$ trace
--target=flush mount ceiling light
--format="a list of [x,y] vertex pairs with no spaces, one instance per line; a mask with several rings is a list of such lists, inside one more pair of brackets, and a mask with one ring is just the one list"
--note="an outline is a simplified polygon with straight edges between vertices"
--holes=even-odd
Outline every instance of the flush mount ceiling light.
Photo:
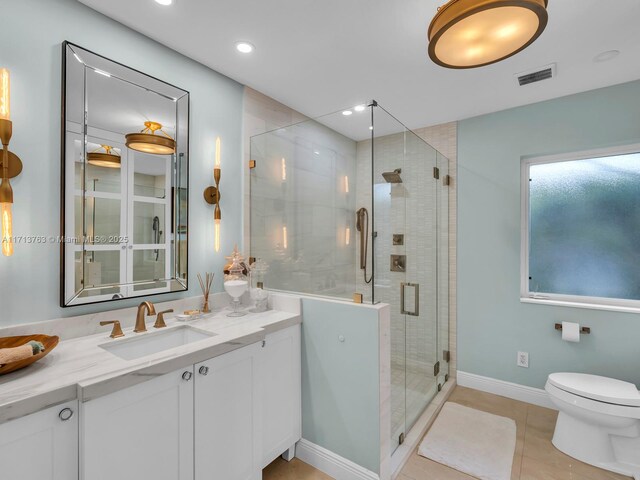
[[236,48],[239,52],[244,53],[252,53],[255,48],[251,43],[245,42],[239,42],[237,43],[236,44]]
[[504,60],[526,48],[542,34],[548,22],[547,4],[549,0],[452,0],[440,8],[430,24],[428,32],[429,45],[428,50],[430,58],[437,64],[447,68],[462,69],[480,67]]
[[[100,167],[111,168],[121,168],[121,158],[113,148],[108,145],[101,145],[100,148],[92,152],[87,153],[87,162],[92,165]],[[99,150],[105,150],[102,152]]]
[[359,105],[355,107],[354,106],[354,110],[357,112],[360,112],[365,110],[366,106],[364,105]]
[[[161,155],[171,154],[175,153],[175,140],[162,130],[162,124],[155,122],[148,121],[144,123],[145,127],[140,133],[131,133],[126,135],[126,146],[131,149],[145,153]],[[159,131],[162,135],[156,135],[155,131]]]
[[154,0],[159,4],[165,6],[171,5],[173,0]]
[[349,116],[353,114],[354,113],[350,110],[346,110],[342,112],[342,115],[347,116]]

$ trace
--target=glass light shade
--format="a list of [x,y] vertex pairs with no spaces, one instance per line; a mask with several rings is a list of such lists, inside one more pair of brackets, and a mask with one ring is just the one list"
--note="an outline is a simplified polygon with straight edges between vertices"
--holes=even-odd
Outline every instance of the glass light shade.
[[2,219],[2,252],[4,256],[9,256],[13,255],[12,226],[12,203],[0,203],[0,215]]
[[220,248],[220,219],[215,219],[214,222],[214,244],[215,252],[219,252]]
[[452,0],[440,9],[429,26],[429,55],[434,62],[444,67],[460,69],[484,66],[503,60],[519,52],[535,41],[542,33],[547,25],[548,17],[546,8],[548,0]]
[[215,168],[219,168],[221,164],[221,142],[220,137],[216,137],[215,148],[215,162],[214,166]]
[[126,144],[128,148],[145,153],[161,155],[173,154],[175,151],[175,141],[170,138],[147,133],[135,133],[126,135]]
[[[125,136],[127,148],[145,153],[161,155],[171,154],[175,153],[175,140],[162,130],[162,124],[156,122],[148,121],[144,123],[145,127],[142,132],[136,133],[130,133]],[[158,135],[154,134],[157,130],[161,133]]]
[[0,71],[0,119],[10,120],[10,74],[8,69],[2,68]]
[[121,168],[121,157],[113,152],[112,146],[103,145],[100,147],[106,151],[104,152],[100,152],[96,151],[87,153],[87,162],[92,165],[100,167],[111,168]]

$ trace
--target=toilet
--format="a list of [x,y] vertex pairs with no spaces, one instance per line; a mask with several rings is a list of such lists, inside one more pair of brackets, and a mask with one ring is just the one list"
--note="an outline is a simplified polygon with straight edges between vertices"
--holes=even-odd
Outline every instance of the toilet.
[[545,388],[559,412],[552,443],[558,449],[564,453],[585,463],[640,480],[640,393],[634,384],[601,376],[576,373],[552,373],[548,378]]

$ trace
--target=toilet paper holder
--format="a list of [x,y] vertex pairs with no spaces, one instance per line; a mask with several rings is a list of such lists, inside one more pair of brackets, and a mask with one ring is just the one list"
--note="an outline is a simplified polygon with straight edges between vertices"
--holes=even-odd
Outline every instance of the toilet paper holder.
[[[589,327],[581,327],[580,329],[580,333],[583,334],[590,334],[591,332],[591,328]],[[555,330],[563,331],[562,330],[562,324],[560,323],[556,323],[555,326]]]

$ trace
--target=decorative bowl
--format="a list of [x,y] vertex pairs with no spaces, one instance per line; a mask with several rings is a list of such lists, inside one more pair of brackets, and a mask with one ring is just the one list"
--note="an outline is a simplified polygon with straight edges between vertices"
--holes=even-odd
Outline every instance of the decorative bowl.
[[59,341],[59,336],[37,335],[27,335],[23,336],[4,337],[0,338],[0,348],[11,348],[20,346],[25,344],[32,340],[40,342],[44,345],[44,351],[30,357],[14,362],[8,363],[4,365],[0,366],[0,375],[6,374],[25,367],[41,359],[53,350],[57,345]]

